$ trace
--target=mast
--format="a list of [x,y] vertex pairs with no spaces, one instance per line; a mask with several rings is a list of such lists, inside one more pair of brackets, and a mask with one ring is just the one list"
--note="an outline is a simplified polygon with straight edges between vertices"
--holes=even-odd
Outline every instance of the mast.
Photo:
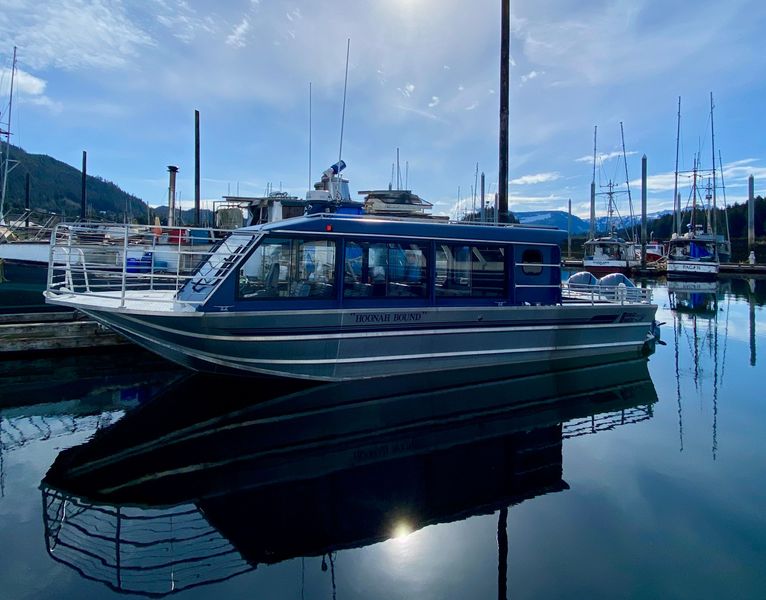
[[593,163],[593,173],[591,185],[590,210],[590,239],[595,239],[595,184],[596,170],[597,126],[594,126],[594,140]]
[[718,260],[717,227],[717,213],[716,190],[716,167],[715,144],[713,113],[714,106],[713,99],[713,95],[711,90],[710,95],[710,107],[711,129],[712,161],[713,166],[712,177],[712,231],[714,239],[714,255],[716,260]]
[[718,152],[719,158],[719,166],[721,181],[721,185],[723,194],[724,206],[724,215],[725,219],[726,235],[725,240],[730,243],[730,235],[728,213],[728,205],[726,197],[725,183],[724,179],[722,163],[720,148]]
[[508,207],[508,173],[509,129],[509,75],[510,53],[510,0],[501,0],[501,36],[500,81],[499,167],[498,190],[498,209],[499,215],[498,219],[501,224],[509,222]]
[[309,128],[308,151],[308,187],[307,189],[311,190],[312,186],[311,166],[312,158],[312,84],[313,83],[309,82]]
[[635,227],[636,227],[635,223],[631,192],[630,190],[628,170],[626,152],[624,138],[623,122],[620,122],[621,136],[622,147],[625,171],[626,185],[629,202],[629,207],[631,223],[631,231],[633,235],[633,239],[630,240],[636,242]]
[[696,217],[697,195],[697,178],[698,158],[698,154],[695,154],[693,166],[693,176],[692,199],[692,209],[690,225],[690,232],[694,235],[696,228]]
[[10,137],[12,106],[14,81],[16,66],[16,59],[17,49],[14,45],[13,52],[10,86],[10,90],[8,110],[7,131],[3,132],[0,129],[0,133],[5,133],[6,137],[6,153],[3,168],[3,175],[2,188],[0,194],[0,223],[4,223],[4,212],[7,187],[7,181],[9,172],[10,152]]
[[674,180],[674,205],[675,209],[674,213],[675,229],[676,234],[681,235],[681,208],[680,199],[678,195],[678,172],[679,154],[680,132],[681,108],[681,98],[679,95],[678,102],[677,125],[676,150],[676,154]]

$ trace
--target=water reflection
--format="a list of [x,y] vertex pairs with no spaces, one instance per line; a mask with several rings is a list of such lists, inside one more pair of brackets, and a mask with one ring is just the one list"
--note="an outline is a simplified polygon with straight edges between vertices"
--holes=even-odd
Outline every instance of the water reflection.
[[138,407],[82,445],[61,452],[41,484],[46,546],[50,557],[119,592],[160,596],[233,577],[260,566],[299,557],[315,557],[331,580],[334,597],[337,553],[399,537],[404,545],[427,525],[460,521],[472,516],[498,513],[498,595],[505,598],[508,544],[506,524],[509,508],[536,497],[567,489],[562,466],[563,440],[650,419],[657,397],[644,359],[627,362],[427,391],[346,383],[291,390],[256,381],[231,382],[222,396],[220,380],[196,377],[183,381],[154,401]]
[[[712,390],[712,438],[711,449],[713,460],[717,457],[718,405],[719,395],[725,379],[729,336],[729,320],[732,300],[743,299],[748,301],[749,321],[750,366],[756,366],[756,306],[763,304],[764,281],[746,280],[723,280],[715,282],[686,282],[668,281],[668,297],[673,316],[674,357],[680,450],[684,450],[683,419],[683,398],[692,392],[701,398],[703,389],[709,385]],[[684,355],[691,363],[690,367],[684,367],[681,360]]]
[[92,434],[119,419],[126,411],[153,397],[187,374],[168,362],[158,359],[150,353],[134,349],[128,352],[122,349],[89,354],[72,356],[50,355],[26,360],[5,360],[0,363],[0,498],[5,497],[6,491],[5,463],[8,454],[39,442],[82,434]]

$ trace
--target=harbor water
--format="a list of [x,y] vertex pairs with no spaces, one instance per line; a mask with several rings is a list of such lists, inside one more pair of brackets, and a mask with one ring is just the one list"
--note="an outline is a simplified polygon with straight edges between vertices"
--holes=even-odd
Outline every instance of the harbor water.
[[103,599],[120,597],[239,598],[763,598],[766,588],[766,409],[762,363],[766,360],[766,280],[724,279],[716,283],[643,282],[654,290],[663,341],[648,358],[596,365],[573,364],[554,373],[516,374],[480,381],[439,378],[313,386],[272,380],[195,376],[136,349],[1,364],[0,386],[0,599]]

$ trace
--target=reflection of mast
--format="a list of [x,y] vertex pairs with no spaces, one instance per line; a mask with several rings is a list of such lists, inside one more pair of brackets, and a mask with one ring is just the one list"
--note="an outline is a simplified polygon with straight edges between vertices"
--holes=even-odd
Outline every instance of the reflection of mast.
[[508,515],[508,508],[504,507],[500,509],[498,516],[497,542],[498,546],[498,600],[507,600],[507,575],[508,553],[507,519]]
[[683,420],[681,398],[680,373],[679,368],[679,346],[680,317],[678,317],[676,312],[673,312],[674,326],[674,352],[675,364],[676,386],[677,404],[678,408],[679,430],[680,452],[683,452]]
[[712,444],[712,454],[713,460],[715,460],[718,446],[717,441],[717,415],[718,411],[717,407],[718,393],[718,347],[717,298],[717,294],[715,303],[716,309],[716,315],[714,321],[714,339],[713,348],[714,370],[713,397],[713,426],[712,433],[713,437]]

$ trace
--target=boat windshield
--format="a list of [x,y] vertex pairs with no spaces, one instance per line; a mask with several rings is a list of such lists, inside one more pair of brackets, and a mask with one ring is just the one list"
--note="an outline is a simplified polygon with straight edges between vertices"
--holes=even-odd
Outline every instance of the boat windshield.
[[239,273],[239,299],[306,298],[335,298],[335,288],[336,245],[334,240],[321,239],[275,238],[268,237],[263,239],[261,243],[242,266]]

